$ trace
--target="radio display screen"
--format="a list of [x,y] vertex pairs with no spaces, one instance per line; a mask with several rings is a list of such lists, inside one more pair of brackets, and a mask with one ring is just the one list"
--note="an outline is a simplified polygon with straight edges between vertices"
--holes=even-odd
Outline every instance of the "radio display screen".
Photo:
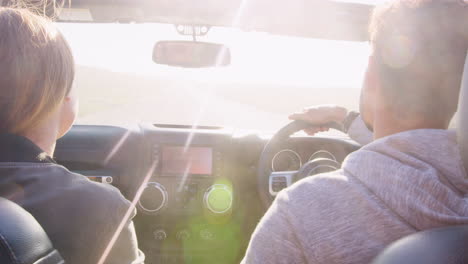
[[175,175],[176,176],[181,176],[185,174],[192,175],[212,175],[213,157],[212,148],[206,147],[190,147],[186,149],[182,146],[166,146],[162,148],[162,158],[161,171],[162,175],[167,176]]

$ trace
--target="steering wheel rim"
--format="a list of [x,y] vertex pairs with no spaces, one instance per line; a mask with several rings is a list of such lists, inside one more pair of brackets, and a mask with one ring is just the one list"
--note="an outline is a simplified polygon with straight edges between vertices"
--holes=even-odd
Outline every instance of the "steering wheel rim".
[[[267,208],[270,206],[274,199],[269,192],[269,177],[272,172],[271,163],[273,156],[277,153],[279,146],[293,134],[297,132],[315,126],[304,121],[300,121],[296,120],[291,122],[276,132],[272,138],[268,141],[263,150],[259,160],[257,174],[257,187],[262,204]],[[331,122],[326,124],[322,125],[323,126],[335,129],[343,132],[343,126],[340,124],[335,122]]]

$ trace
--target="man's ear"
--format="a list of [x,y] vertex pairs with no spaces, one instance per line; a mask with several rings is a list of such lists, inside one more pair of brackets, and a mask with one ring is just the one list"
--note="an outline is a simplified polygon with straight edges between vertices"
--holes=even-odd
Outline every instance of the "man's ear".
[[375,93],[377,88],[379,90],[380,86],[377,63],[376,55],[372,54],[371,54],[368,59],[368,64],[366,76],[366,80],[368,87],[371,91]]
[[363,82],[360,101],[360,108],[361,116],[364,122],[371,132],[373,130],[373,126],[375,113],[379,105],[377,98],[378,94],[380,90],[379,85],[380,87],[379,81],[377,64],[375,55],[371,54],[368,59],[368,64],[367,68]]

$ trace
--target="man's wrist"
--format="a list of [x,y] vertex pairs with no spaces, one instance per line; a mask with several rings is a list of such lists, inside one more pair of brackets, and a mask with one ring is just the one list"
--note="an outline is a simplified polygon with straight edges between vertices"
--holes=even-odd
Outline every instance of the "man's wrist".
[[342,122],[343,127],[343,131],[347,134],[351,125],[360,114],[358,112],[354,111],[349,111],[346,116]]
[[346,108],[342,107],[336,107],[336,108],[333,112],[333,114],[330,119],[331,121],[336,122],[340,124],[342,124],[346,118],[348,114],[348,110]]

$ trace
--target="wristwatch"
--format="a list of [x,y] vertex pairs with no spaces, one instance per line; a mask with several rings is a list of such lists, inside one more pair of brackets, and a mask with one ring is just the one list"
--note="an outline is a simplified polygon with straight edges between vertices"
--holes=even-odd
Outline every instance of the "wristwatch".
[[343,131],[344,133],[348,133],[348,131],[351,125],[354,121],[360,114],[358,112],[354,111],[350,111],[345,118],[342,123],[343,127]]

